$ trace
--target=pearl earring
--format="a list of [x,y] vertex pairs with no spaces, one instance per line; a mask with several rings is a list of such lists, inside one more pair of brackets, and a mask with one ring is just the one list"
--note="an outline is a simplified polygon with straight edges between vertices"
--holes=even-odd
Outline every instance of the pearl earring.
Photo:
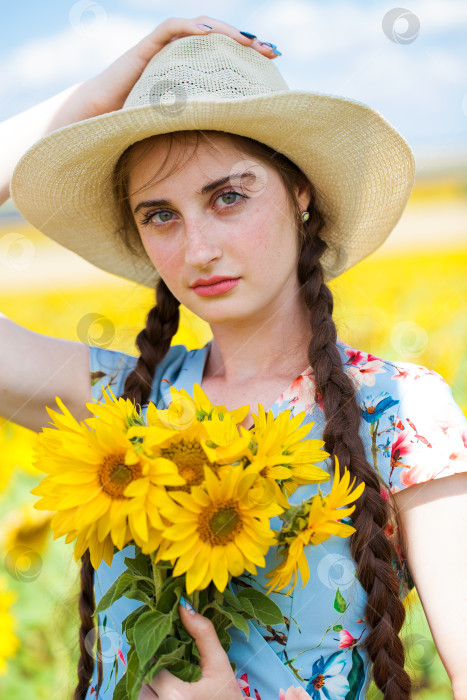
[[301,218],[303,222],[304,222],[308,220],[310,215],[308,211],[304,211],[303,213],[302,211]]

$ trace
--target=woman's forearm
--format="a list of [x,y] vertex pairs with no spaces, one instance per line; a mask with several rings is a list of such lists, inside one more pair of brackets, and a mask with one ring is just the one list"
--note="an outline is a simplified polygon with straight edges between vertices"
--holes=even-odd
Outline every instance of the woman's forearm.
[[88,84],[78,83],[50,98],[0,123],[0,206],[9,198],[9,186],[14,167],[22,155],[29,147],[43,136],[63,126],[94,116],[96,112],[88,98],[89,90]]

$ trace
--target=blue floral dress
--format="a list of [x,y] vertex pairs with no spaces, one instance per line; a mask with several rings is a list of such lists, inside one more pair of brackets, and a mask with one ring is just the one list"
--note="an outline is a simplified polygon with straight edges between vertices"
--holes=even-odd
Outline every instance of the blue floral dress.
[[[314,700],[364,700],[372,679],[370,660],[361,645],[368,632],[365,617],[366,594],[356,575],[355,563],[350,554],[349,539],[332,536],[321,544],[308,547],[306,551],[310,572],[309,581],[303,589],[300,577],[294,590],[289,596],[280,591],[271,595],[284,612],[285,624],[272,627],[250,622],[249,642],[241,631],[231,628],[232,643],[228,658],[236,663],[237,677],[245,695],[261,700],[277,700],[280,688],[302,686]],[[439,373],[413,363],[388,361],[352,347],[337,339],[344,368],[355,384],[362,415],[360,432],[368,459],[378,475],[383,497],[415,484],[467,470],[467,419],[453,398],[451,389]],[[150,400],[159,408],[167,408],[171,400],[170,385],[192,394],[193,385],[201,382],[210,342],[202,348],[189,351],[182,345],[173,345],[156,371]],[[140,605],[138,601],[122,598],[99,616],[104,680],[98,697],[108,700],[124,671],[129,647],[121,631],[121,620]],[[321,439],[325,423],[321,400],[315,403],[313,372],[309,366],[277,399],[270,407],[274,415],[290,407],[293,415],[306,411],[304,423],[313,423],[308,437]],[[120,352],[89,345],[92,394],[96,400],[102,401],[102,388],[109,384],[116,397],[122,393],[126,376],[134,367],[137,357]],[[96,602],[125,568],[123,558],[133,554],[135,548],[129,545],[115,555],[111,567],[102,562],[95,574]],[[414,585],[398,544],[395,522],[387,525],[388,535],[393,538],[398,558],[392,561],[400,582],[400,598],[404,598]],[[250,585],[260,587],[266,582],[265,573],[275,567],[275,552],[273,547],[266,558],[266,568],[248,579]],[[300,486],[289,499],[296,504],[318,492],[316,484]],[[97,663],[86,699],[96,698]],[[330,458],[319,465],[333,477],[333,467]],[[280,529],[280,518],[272,518],[271,526]],[[321,485],[321,491],[327,494],[330,482]],[[249,408],[257,414],[257,405]]]

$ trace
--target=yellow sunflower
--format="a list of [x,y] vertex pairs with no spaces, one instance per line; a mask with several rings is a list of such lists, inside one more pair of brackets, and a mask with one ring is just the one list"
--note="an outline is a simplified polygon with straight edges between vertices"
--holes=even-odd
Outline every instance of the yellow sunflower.
[[280,590],[292,582],[291,588],[287,591],[288,595],[296,585],[298,569],[302,575],[303,587],[309,581],[309,569],[304,549],[309,544],[319,544],[333,535],[346,538],[355,532],[355,528],[338,520],[350,515],[355,510],[355,505],[348,508],[341,507],[359,498],[365,487],[364,481],[352,491],[355,480],[349,485],[350,475],[349,471],[344,466],[344,475],[340,479],[338,459],[335,455],[335,473],[331,490],[328,495],[323,497],[320,493],[312,498],[311,504],[306,503],[294,509],[294,518],[288,527],[283,527],[279,539],[279,548],[283,560],[275,569],[267,574],[270,579],[268,586],[269,590]]
[[140,412],[135,405],[130,399],[117,398],[107,384],[108,395],[105,388],[102,391],[104,402],[92,402],[86,403],[86,407],[94,414],[95,418],[90,418],[86,419],[86,423],[93,429],[98,421],[102,421],[115,428],[123,431],[135,425],[145,425]]
[[0,675],[4,675],[7,670],[7,660],[15,655],[19,647],[19,641],[14,632],[15,619],[11,614],[10,608],[17,598],[16,592],[8,591],[5,579],[0,577],[0,628],[1,632],[0,637]]
[[326,481],[330,479],[328,472],[318,467],[313,463],[322,461],[328,457],[329,453],[323,450],[324,441],[316,439],[305,439],[314,423],[304,425],[299,427],[306,413],[302,412],[291,418],[291,410],[287,409],[274,418],[272,410],[268,411],[267,416],[263,407],[259,404],[258,409],[259,416],[252,414],[255,425],[252,430],[253,438],[258,444],[257,449],[251,453],[251,464],[247,469],[256,471],[266,478],[284,482],[285,487],[288,494],[292,493],[298,484],[314,483]]
[[[246,570],[256,575],[256,566],[265,566],[265,556],[270,546],[276,542],[275,533],[270,529],[269,518],[282,512],[282,508],[273,502],[266,508],[258,508],[247,496],[256,479],[254,474],[246,474],[240,465],[224,469],[218,476],[206,466],[204,485],[191,488],[191,493],[174,492],[170,495],[176,503],[161,508],[161,514],[174,524],[165,530],[164,537],[173,542],[165,549],[163,559],[175,562],[173,575],[178,576],[186,573],[186,589],[188,594],[204,589],[212,580],[220,592],[226,588],[230,575],[239,576]],[[163,558],[159,553],[157,560]]]
[[43,428],[43,433],[39,434],[35,466],[48,474],[31,493],[42,497],[35,505],[36,509],[56,511],[51,523],[55,538],[67,534],[69,542],[77,537],[74,556],[77,560],[88,545],[93,566],[97,568],[103,557],[108,564],[112,562],[113,544],[120,549],[128,542],[127,524],[132,537],[139,546],[148,540],[150,531],[165,526],[159,515],[158,503],[162,503],[166,486],[183,486],[185,482],[170,459],[149,455],[139,441],[131,442],[133,427],[124,434],[116,424],[111,425],[105,421],[96,420],[93,431],[83,423],[79,426],[58,397],[57,402],[65,415],[61,416],[47,408],[60,430]]
[[218,406],[213,405],[198,383],[193,385],[193,399],[185,389],[178,390],[174,387],[170,386],[171,401],[167,409],[157,409],[152,402],[148,405],[147,414],[147,424],[158,427],[164,425],[175,430],[183,430],[187,428],[195,421],[200,422],[211,420],[215,415],[221,419],[229,414],[234,424],[241,423],[249,412],[249,406],[246,405],[229,412],[224,405]]
[[[251,433],[242,427],[240,434],[234,419],[228,412],[221,419],[220,415],[214,412],[209,420],[192,419],[192,411],[197,410],[184,395],[179,402],[173,405],[178,406],[179,412],[174,409],[173,414],[169,416],[170,408],[162,411],[148,405],[147,415],[148,425],[143,427],[133,427],[130,435],[142,437],[144,450],[154,458],[164,458],[171,461],[177,465],[178,471],[185,481],[185,486],[177,489],[189,491],[191,487],[200,485],[204,480],[204,467],[209,466],[215,473],[220,467],[241,461],[248,453],[248,447],[251,441]],[[173,393],[181,394],[173,389]]]

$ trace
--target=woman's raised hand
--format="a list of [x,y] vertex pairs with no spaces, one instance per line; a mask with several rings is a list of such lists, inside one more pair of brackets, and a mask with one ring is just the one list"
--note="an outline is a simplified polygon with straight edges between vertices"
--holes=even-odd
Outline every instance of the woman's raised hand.
[[168,18],[160,24],[137,44],[122,55],[101,73],[85,83],[88,87],[88,94],[80,96],[88,99],[88,110],[91,116],[94,116],[119,109],[123,106],[126,98],[151,58],[167,44],[179,38],[191,35],[204,35],[212,32],[225,34],[242,44],[251,47],[268,58],[276,58],[279,54],[274,52],[274,45],[262,41],[256,37],[252,39],[243,35],[240,30],[224,22],[205,15],[201,15],[192,19],[176,18]]
[[[9,198],[9,184],[14,167],[23,153],[35,142],[49,133],[64,126],[119,109],[123,106],[126,98],[151,58],[168,43],[188,35],[202,35],[211,32],[226,34],[245,46],[249,46],[269,58],[275,58],[278,54],[274,52],[274,46],[255,38],[246,38],[238,29],[219,20],[204,15],[192,19],[172,18],[165,20],[133,47],[124,53],[102,72],[87,81],[76,84],[52,97],[0,123],[0,205]],[[201,24],[206,24],[213,29],[201,28]]]

